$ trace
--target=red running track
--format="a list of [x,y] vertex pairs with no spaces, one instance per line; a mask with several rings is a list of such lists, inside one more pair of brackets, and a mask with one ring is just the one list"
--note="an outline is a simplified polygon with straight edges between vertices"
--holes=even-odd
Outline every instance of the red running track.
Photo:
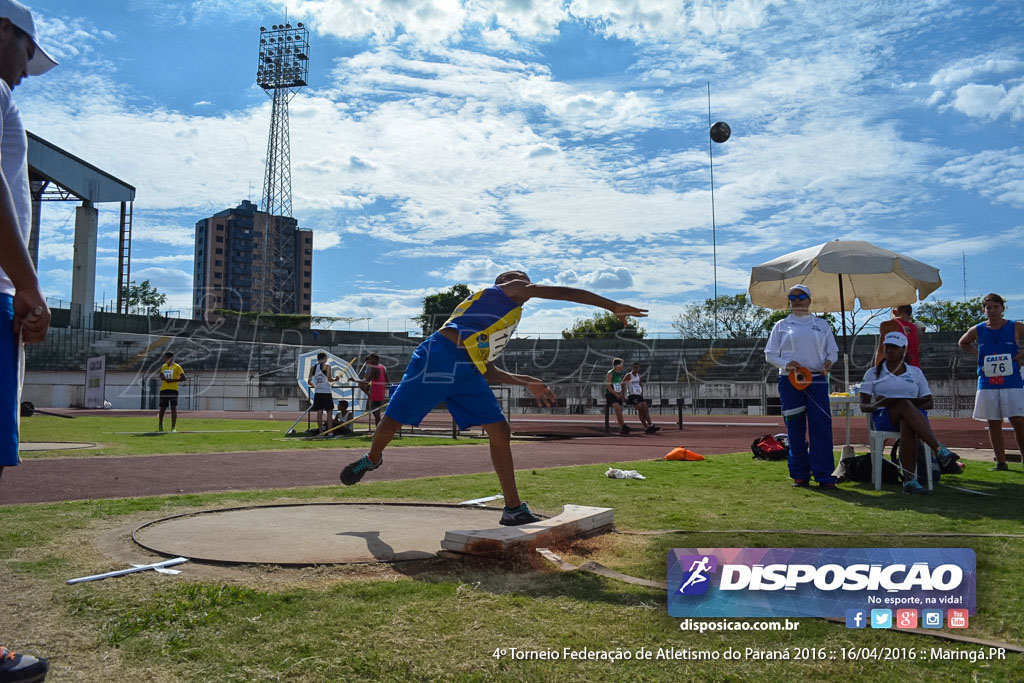
[[[113,457],[31,458],[17,467],[6,468],[0,478],[0,505],[75,500],[331,485],[338,483],[339,470],[359,453],[353,449],[327,449],[319,450],[250,452]],[[513,415],[512,425],[515,432],[546,432],[568,438],[515,444],[513,451],[517,469],[623,462],[660,458],[677,445],[708,455],[749,451],[751,442],[760,434],[784,432],[781,417],[686,416],[682,433],[664,416],[654,416],[663,429],[659,434],[603,435],[603,419],[584,416]],[[492,471],[487,446],[452,446],[430,447],[393,447],[386,450],[384,467],[367,475],[367,480],[392,480]],[[967,419],[936,419],[932,423],[941,441],[952,447],[989,447],[984,424]],[[852,442],[863,444],[867,438],[864,418],[851,419]],[[225,413],[188,413],[181,414],[179,427],[187,429],[187,417],[227,417]],[[834,421],[835,444],[845,443],[845,424],[841,418]],[[431,421],[440,427],[450,424],[440,414]],[[255,418],[253,413],[240,413],[236,417]],[[108,417],[112,411],[95,411]],[[131,411],[134,415],[152,413]]]

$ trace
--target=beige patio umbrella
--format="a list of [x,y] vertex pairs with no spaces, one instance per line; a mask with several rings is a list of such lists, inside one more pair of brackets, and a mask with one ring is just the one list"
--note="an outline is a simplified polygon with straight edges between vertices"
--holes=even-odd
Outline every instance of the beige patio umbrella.
[[[824,312],[840,312],[842,320],[842,342],[845,387],[849,388],[849,368],[845,311],[852,311],[857,299],[863,308],[874,309],[915,303],[940,287],[942,283],[938,269],[906,256],[860,240],[836,240],[790,253],[754,267],[748,289],[751,303],[777,310],[789,308],[788,293],[795,284],[806,284],[812,292],[812,310]],[[847,446],[849,450],[849,418],[847,414]]]
[[815,311],[834,312],[853,310],[855,300],[859,300],[863,308],[874,309],[913,303],[926,297],[942,285],[939,270],[910,257],[858,240],[835,240],[787,254],[752,268],[749,290],[751,303],[778,310],[785,310],[789,305],[787,297],[790,288],[797,284],[806,284],[813,292],[813,307]]

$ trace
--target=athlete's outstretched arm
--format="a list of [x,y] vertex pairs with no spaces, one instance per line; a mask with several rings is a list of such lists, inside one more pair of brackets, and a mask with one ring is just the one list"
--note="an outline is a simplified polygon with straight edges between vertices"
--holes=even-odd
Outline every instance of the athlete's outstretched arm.
[[554,392],[540,379],[527,375],[510,373],[495,367],[489,363],[483,377],[489,382],[520,385],[525,386],[537,400],[540,405],[546,407],[554,404],[556,398]]
[[524,303],[532,298],[566,301],[603,308],[611,312],[625,324],[627,317],[646,317],[648,309],[643,309],[611,300],[590,291],[572,287],[554,286],[515,281],[507,284],[499,285],[506,295],[519,303]]

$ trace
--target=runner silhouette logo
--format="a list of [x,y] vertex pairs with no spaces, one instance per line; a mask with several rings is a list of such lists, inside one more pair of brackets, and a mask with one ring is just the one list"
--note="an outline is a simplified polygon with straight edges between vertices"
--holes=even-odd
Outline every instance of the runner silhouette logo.
[[718,558],[713,555],[688,555],[679,558],[679,564],[686,572],[678,592],[683,595],[705,595],[711,586],[709,574],[716,573],[718,566]]

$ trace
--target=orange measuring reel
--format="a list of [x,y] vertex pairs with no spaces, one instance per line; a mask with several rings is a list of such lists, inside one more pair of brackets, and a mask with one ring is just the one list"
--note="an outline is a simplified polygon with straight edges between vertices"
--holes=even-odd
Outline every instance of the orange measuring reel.
[[801,366],[798,368],[791,371],[788,376],[789,380],[793,387],[800,391],[804,390],[811,385],[813,379],[813,375],[811,371],[805,367]]

